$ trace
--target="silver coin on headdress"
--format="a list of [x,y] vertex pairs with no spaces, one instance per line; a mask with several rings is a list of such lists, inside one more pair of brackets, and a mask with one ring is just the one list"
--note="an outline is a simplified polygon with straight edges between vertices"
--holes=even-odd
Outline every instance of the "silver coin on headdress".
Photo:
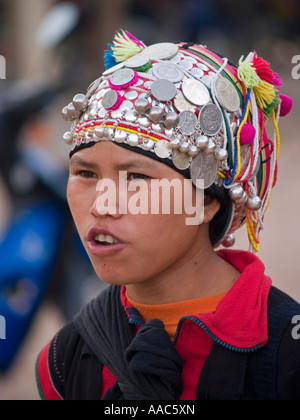
[[168,80],[164,79],[161,79],[154,82],[153,83],[151,87],[151,92],[153,97],[162,102],[166,102],[170,101],[174,99],[177,93],[177,90],[173,83]]
[[240,107],[240,99],[236,89],[232,83],[227,79],[223,77],[219,77],[215,84],[215,94],[218,101],[223,108],[229,112],[233,113],[238,111]]
[[125,65],[125,66],[129,68],[136,69],[146,66],[149,63],[150,59],[146,54],[140,54],[140,53],[126,60]]
[[110,109],[114,107],[118,101],[119,98],[117,92],[113,90],[108,90],[104,95],[102,99],[102,106],[106,109]]
[[165,140],[161,140],[156,142],[154,149],[156,155],[161,158],[166,158],[170,157],[171,153],[172,153],[172,149],[169,142]]
[[153,75],[158,79],[166,79],[172,82],[173,83],[177,83],[181,82],[184,76],[183,72],[180,68],[180,67],[174,64],[166,62],[162,62],[164,63],[159,63],[154,65],[153,68]]
[[145,48],[142,52],[141,54],[146,56],[153,60],[168,60],[174,57],[178,54],[179,50],[178,46],[172,43],[158,43]]
[[180,132],[184,135],[190,136],[191,135],[195,133],[196,129],[197,121],[197,117],[193,112],[189,111],[183,111],[179,116],[179,121],[178,128]]
[[200,114],[200,125],[202,130],[206,135],[213,136],[215,135],[221,130],[223,121],[223,117],[221,112],[219,108],[214,104],[207,104],[201,109]]
[[182,153],[180,150],[176,149],[174,151],[173,149],[172,161],[175,167],[180,170],[185,170],[189,168],[190,164],[191,157],[186,153]]
[[123,69],[116,71],[118,72],[113,73],[110,79],[111,83],[115,86],[121,86],[125,85],[129,83],[134,79],[136,74],[133,69],[123,68]]
[[206,189],[213,185],[217,177],[218,163],[212,154],[207,154],[200,152],[193,160],[191,165],[190,172],[192,181],[196,186],[196,180],[204,180],[204,188]]
[[202,106],[207,104],[211,101],[210,94],[206,86],[201,82],[195,79],[190,78],[185,78],[183,82],[182,89],[184,95],[188,101],[197,106]]
[[188,111],[190,111],[194,113],[196,112],[197,107],[188,101],[184,96],[182,92],[178,92],[174,100],[174,105],[179,112]]

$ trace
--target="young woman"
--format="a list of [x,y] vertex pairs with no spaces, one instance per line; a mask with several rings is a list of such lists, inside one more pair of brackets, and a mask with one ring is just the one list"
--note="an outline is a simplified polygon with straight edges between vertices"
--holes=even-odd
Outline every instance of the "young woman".
[[[109,286],[97,297],[42,350],[37,360],[37,379],[41,396],[46,399],[163,400],[230,399],[300,399],[300,342],[294,333],[300,305],[271,285],[271,279],[264,274],[264,266],[254,253],[258,249],[260,233],[276,180],[279,145],[278,119],[291,111],[291,99],[280,94],[281,82],[268,63],[252,52],[235,67],[226,59],[199,45],[163,43],[147,47],[127,32],[117,35],[112,50],[106,53],[107,71],[89,87],[87,95],[77,95],[63,111],[64,118],[73,121],[71,132],[65,133],[64,140],[71,145],[68,198],[75,224],[97,274]],[[228,249],[234,242],[234,231],[244,225],[247,229],[253,253]],[[274,136],[269,140],[265,127],[268,120],[274,123]]]

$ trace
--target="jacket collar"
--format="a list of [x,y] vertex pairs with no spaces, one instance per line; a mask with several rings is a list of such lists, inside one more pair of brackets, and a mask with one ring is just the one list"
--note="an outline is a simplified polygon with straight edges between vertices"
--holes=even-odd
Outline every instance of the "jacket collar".
[[[219,304],[214,312],[185,317],[180,320],[178,328],[178,335],[180,333],[182,326],[187,319],[194,321],[216,342],[229,349],[240,352],[250,352],[262,347],[267,343],[268,339],[267,305],[269,292],[271,285],[271,279],[264,274],[265,270],[264,264],[253,254],[245,251],[227,250],[218,251],[218,255],[237,269],[241,274],[226,296]],[[144,321],[138,311],[130,305],[126,297],[126,288],[122,287],[121,300],[129,318],[129,322],[136,325],[143,325]]]
[[231,250],[217,252],[223,259],[234,266],[241,274],[236,282],[226,296],[219,304],[215,312],[206,314],[199,314],[194,317],[201,322],[211,334],[215,341],[226,344],[228,348],[238,351],[251,351],[263,346],[268,342],[268,332],[267,309],[268,297],[271,285],[271,279],[264,274],[265,270],[264,264],[254,255],[248,252]]

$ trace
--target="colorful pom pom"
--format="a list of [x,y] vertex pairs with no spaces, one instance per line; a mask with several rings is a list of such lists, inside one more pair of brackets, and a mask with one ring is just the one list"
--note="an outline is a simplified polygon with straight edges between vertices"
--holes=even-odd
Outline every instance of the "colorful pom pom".
[[243,145],[248,145],[252,143],[253,143],[254,139],[255,139],[256,131],[254,126],[246,123],[243,127],[240,134],[240,144]]
[[143,43],[132,36],[129,32],[125,31],[121,31],[121,33],[117,33],[114,40],[113,45],[111,48],[114,57],[117,63],[126,61],[129,58],[133,56],[142,51],[145,47]]
[[271,68],[270,67],[271,64],[267,62],[263,59],[262,58],[257,56],[255,51],[254,53],[252,63],[253,66],[256,70],[256,72],[259,78],[264,81],[270,83],[268,84],[273,84],[273,78],[274,74]]
[[267,82],[261,80],[261,82],[258,87],[254,87],[254,91],[257,103],[257,104],[261,110],[262,109],[264,113],[267,118],[271,115],[273,111],[277,106],[279,102],[279,99],[277,91],[273,85]]
[[280,94],[279,97],[281,100],[281,105],[280,116],[283,117],[284,117],[290,113],[292,109],[293,105],[293,99],[285,95]]
[[273,79],[272,84],[278,89],[276,90],[280,90],[280,89],[282,85],[282,81],[278,74],[277,73],[273,73]]
[[243,82],[247,89],[252,89],[260,84],[260,79],[256,72],[256,70],[253,66],[253,63],[247,59],[244,62],[244,57],[243,55],[239,61],[238,74],[239,81],[240,80]]
[[113,67],[117,64],[125,61],[129,58],[135,55],[145,49],[145,45],[127,31],[122,30],[121,32],[116,34],[113,43],[108,45],[109,49],[105,53],[104,59],[105,61],[105,66],[107,70]]
[[104,60],[105,63],[105,67],[107,70],[115,66],[117,63],[116,59],[114,57],[113,52],[111,49],[113,46],[114,45],[110,44],[108,46],[110,49],[105,51]]

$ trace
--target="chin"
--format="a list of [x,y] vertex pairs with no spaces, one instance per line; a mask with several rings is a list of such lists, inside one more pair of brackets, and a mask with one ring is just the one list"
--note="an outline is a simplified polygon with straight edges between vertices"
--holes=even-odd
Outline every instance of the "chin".
[[100,268],[98,264],[93,264],[94,269],[98,277],[105,283],[109,285],[122,285],[126,284],[126,281],[122,275],[114,270],[107,267],[103,267],[103,263]]

